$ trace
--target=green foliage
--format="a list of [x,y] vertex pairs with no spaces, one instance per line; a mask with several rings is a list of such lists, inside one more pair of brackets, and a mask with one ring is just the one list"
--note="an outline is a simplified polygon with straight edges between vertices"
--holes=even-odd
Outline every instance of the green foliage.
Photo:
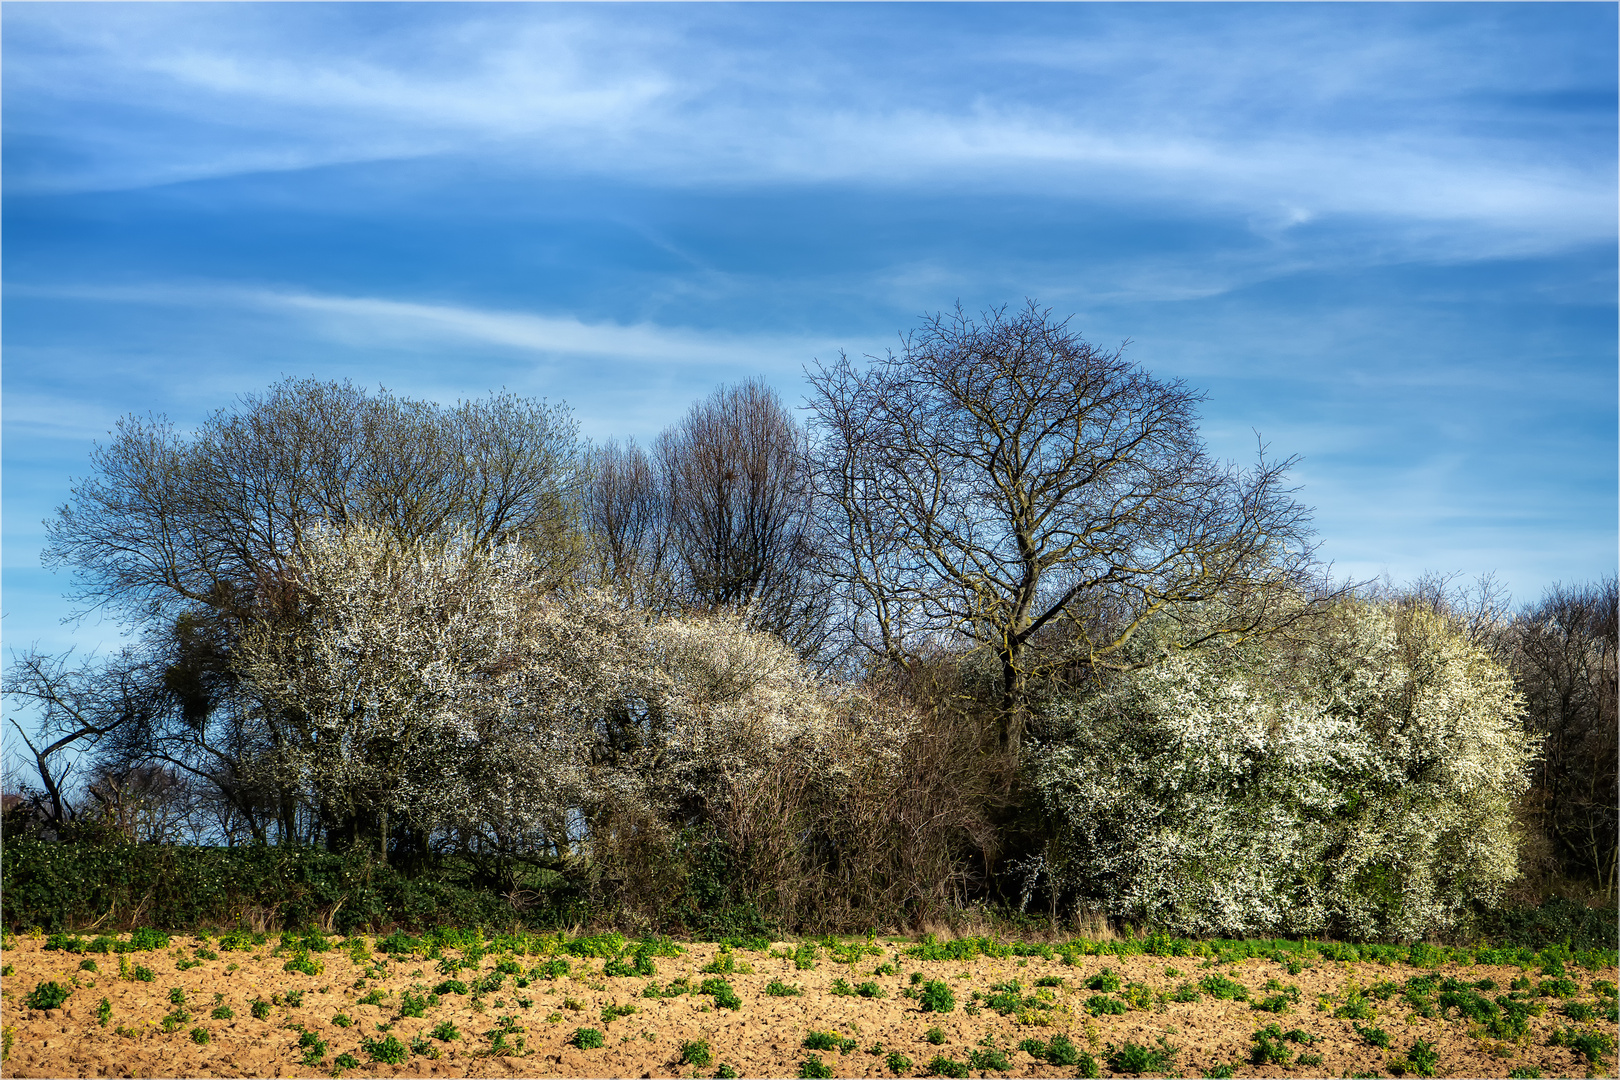
[[803,993],[800,988],[787,984],[779,979],[773,979],[766,986],[766,995],[774,997],[781,997],[798,996]]
[[112,1016],[112,1008],[108,998],[103,997],[98,1005],[97,1010],[98,1024],[103,1027],[107,1026]]
[[1085,1003],[1085,1008],[1092,1016],[1113,1015],[1122,1015],[1128,1011],[1128,1007],[1124,1001],[1109,995],[1092,995]]
[[1250,1052],[1251,1062],[1256,1065],[1275,1065],[1286,1068],[1293,1062],[1293,1051],[1286,1046],[1283,1033],[1279,1025],[1271,1024],[1253,1034],[1253,1045]]
[[796,948],[794,955],[795,966],[797,970],[811,970],[815,968],[818,951],[817,945],[812,941],[801,941]]
[[1107,1059],[1110,1069],[1115,1072],[1138,1074],[1147,1072],[1164,1073],[1170,1071],[1180,1050],[1170,1044],[1161,1035],[1154,1047],[1139,1046],[1128,1039],[1124,1047],[1116,1050],[1111,1047]]
[[1421,1077],[1433,1077],[1439,1060],[1436,1048],[1432,1043],[1419,1039],[1409,1049],[1404,1057],[1391,1062],[1391,1068],[1404,1073],[1408,1072]]
[[712,996],[717,1007],[736,1010],[741,1008],[742,1002],[729,982],[712,976],[701,983],[698,992]]
[[1541,1075],[1540,1071],[1532,1067],[1526,1066],[1516,1066],[1507,1073],[1510,1080],[1541,1080]]
[[1247,1000],[1249,995],[1246,986],[1218,974],[1211,974],[1200,981],[1199,988],[1206,994],[1220,1000]]
[[334,1065],[338,1068],[358,1068],[362,1063],[350,1053],[346,1052],[337,1056],[334,1060]]
[[1012,1064],[1005,1051],[994,1047],[972,1049],[969,1053],[968,1065],[971,1070],[1007,1072],[1012,1070]]
[[131,973],[131,978],[136,981],[149,982],[155,981],[155,974],[150,968],[143,965],[135,965]]
[[1085,984],[1088,989],[1110,993],[1120,991],[1122,983],[1119,976],[1110,968],[1105,967],[1095,975],[1088,979]]
[[886,997],[886,993],[880,985],[874,982],[868,981],[858,984],[855,988],[855,993],[863,998],[874,999],[880,999]]
[[25,998],[25,1004],[31,1009],[52,1010],[60,1007],[72,993],[72,986],[60,984],[54,981],[39,982]]
[[714,1074],[715,1080],[737,1080],[739,1075],[733,1067],[726,1063],[721,1063]]
[[1352,1029],[1369,1044],[1384,1049],[1389,1049],[1391,1045],[1390,1037],[1384,1029],[1375,1027],[1364,1027],[1359,1024],[1352,1023]]
[[[401,992],[399,1011],[400,1018],[422,1018],[427,1008],[437,1004],[439,995],[435,994],[415,993],[408,990]],[[365,998],[359,999],[361,1003],[381,1003],[380,991],[374,991]],[[366,998],[372,998],[376,994],[377,1000],[373,1002],[368,1002]]]
[[945,1041],[945,1034],[941,1028],[935,1026],[928,1029],[925,1033],[924,1037],[926,1041],[933,1045],[942,1045]]
[[381,1040],[362,1038],[360,1049],[368,1055],[373,1061],[393,1065],[403,1064],[408,1055],[408,1049],[392,1033]]
[[937,1055],[924,1066],[924,1075],[929,1076],[956,1078],[966,1078],[969,1074],[969,1068],[966,1064],[942,1055]]
[[814,1050],[838,1050],[844,1054],[855,1048],[856,1044],[855,1040],[841,1036],[834,1032],[812,1030],[805,1037],[801,1044],[804,1048]]
[[211,1040],[209,1029],[199,1026],[191,1029],[190,1036],[192,1041],[200,1045],[207,1045]]
[[447,979],[442,981],[434,987],[433,993],[442,996],[449,994],[467,995],[470,991],[468,984],[461,980],[455,979]]
[[895,1075],[900,1075],[911,1070],[913,1064],[911,1059],[898,1051],[889,1051],[885,1057],[885,1066]]
[[856,992],[846,979],[840,977],[835,979],[833,984],[829,991],[832,995],[839,996],[854,996]]
[[1586,1057],[1588,1061],[1594,1065],[1600,1064],[1605,1054],[1615,1049],[1616,1041],[1613,1035],[1593,1028],[1577,1029],[1571,1026],[1554,1030],[1548,1041],[1549,1045],[1567,1047]]
[[714,1061],[711,1047],[707,1040],[700,1039],[682,1042],[679,1059],[681,1064],[699,1067],[707,1067]]
[[956,1005],[955,996],[947,984],[938,980],[932,980],[923,984],[920,993],[920,1004],[923,1012],[947,1013],[953,1011]]
[[557,957],[550,960],[540,966],[539,973],[542,978],[553,980],[569,973],[571,969],[569,961],[561,957]]
[[448,1042],[461,1039],[462,1035],[457,1027],[450,1020],[444,1020],[435,1025],[429,1032],[430,1037],[443,1042]]
[[612,1022],[618,1018],[635,1014],[640,1011],[637,1006],[629,1004],[620,1005],[611,1003],[602,1007],[600,1015],[604,1026],[610,1026]]
[[1077,1076],[1086,1080],[1094,1080],[1100,1076],[1100,1065],[1097,1058],[1088,1052],[1083,1052],[1080,1056],[1080,1060],[1077,1072]]
[[267,1019],[270,1013],[271,1007],[270,1003],[262,999],[262,997],[256,997],[250,1005],[250,1011],[252,1016],[257,1019],[262,1020]]
[[339,1012],[333,1016],[332,1023],[341,1028],[347,1028],[354,1025],[354,1020],[345,1013]]
[[1202,1074],[1205,1080],[1230,1080],[1235,1074],[1235,1066],[1231,1064],[1225,1064],[1211,1067]]
[[814,1080],[827,1080],[835,1075],[832,1069],[822,1061],[818,1055],[811,1055],[800,1063],[799,1077]]

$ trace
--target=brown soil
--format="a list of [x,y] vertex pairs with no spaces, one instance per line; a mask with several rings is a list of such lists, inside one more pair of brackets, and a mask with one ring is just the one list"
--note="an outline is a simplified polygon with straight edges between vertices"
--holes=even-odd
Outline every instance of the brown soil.
[[[394,957],[376,979],[340,951],[317,954],[325,969],[318,977],[288,971],[270,944],[248,952],[227,952],[181,972],[176,961],[192,957],[199,941],[178,936],[169,952],[127,953],[127,963],[152,969],[152,983],[118,977],[119,955],[92,955],[99,973],[80,969],[81,956],[43,949],[40,939],[19,938],[5,953],[2,1018],[13,1043],[3,1071],[6,1076],[332,1076],[336,1056],[348,1052],[362,1063],[344,1075],[421,1076],[711,1076],[723,1062],[742,1076],[795,1077],[813,1053],[838,1076],[892,1076],[883,1056],[892,1049],[910,1058],[917,1076],[937,1054],[964,1062],[990,1038],[1007,1051],[1012,1076],[1075,1076],[1076,1066],[1051,1066],[1014,1047],[1027,1038],[1046,1040],[1061,1032],[1095,1056],[1106,1077],[1109,1046],[1170,1044],[1180,1049],[1168,1073],[1195,1077],[1230,1063],[1238,1076],[1339,1076],[1392,1073],[1392,1061],[1421,1038],[1437,1047],[1439,1076],[1500,1077],[1526,1067],[1547,1076],[1588,1076],[1587,1061],[1570,1048],[1547,1045],[1550,1034],[1569,1023],[1553,997],[1518,1044],[1498,1044],[1471,1033],[1469,1021],[1418,1018],[1397,995],[1376,1004],[1378,1017],[1362,1024],[1387,1029],[1393,1050],[1372,1047],[1343,1020],[1318,1007],[1320,996],[1341,1000],[1348,983],[1402,982],[1418,974],[1496,981],[1495,998],[1526,972],[1514,967],[1449,967],[1434,971],[1320,961],[1293,976],[1272,960],[1250,960],[1205,970],[1199,958],[1083,957],[1075,967],[1039,957],[936,962],[899,959],[897,975],[872,974],[905,946],[889,943],[883,956],[844,966],[822,956],[814,970],[797,970],[792,959],[747,951],[734,954],[753,971],[725,976],[743,1002],[738,1010],[716,1008],[711,996],[642,997],[648,978],[604,976],[603,962],[570,958],[572,974],[474,997],[448,994],[421,1019],[398,1016],[401,992],[442,981],[435,960]],[[1284,1016],[1254,1010],[1244,1001],[1161,1002],[1120,1015],[1089,1016],[1084,981],[1106,967],[1163,995],[1216,971],[1245,985],[1255,1002],[1267,996],[1267,980],[1298,987],[1299,1000]],[[987,997],[992,984],[1018,979],[1027,997],[1041,977],[1059,977],[1045,1025],[980,1007],[968,1012],[974,990]],[[1310,1046],[1287,1044],[1292,1053],[1320,1053],[1320,1065],[1250,1065],[1253,1032],[1272,1022],[1316,1036]],[[685,976],[697,988],[719,947],[695,943],[681,957],[657,959],[659,987]],[[362,1038],[382,1039],[381,1024],[407,1046],[420,1035],[440,1054],[411,1056],[400,1066],[373,1063],[361,1047]],[[951,986],[958,1006],[946,1014],[925,1013],[905,994],[913,971]],[[27,993],[45,980],[78,984],[63,1006],[49,1011],[26,1008]],[[492,1034],[507,1015],[522,1029],[523,1053],[491,1054]],[[850,1052],[805,1050],[802,1043],[810,1030],[833,1031],[858,1043]],[[707,1039],[715,1056],[704,1070],[679,1064],[683,1042]],[[831,993],[835,979],[879,983],[887,996],[877,1000]],[[1594,1003],[1592,979],[1616,980],[1616,972],[1571,969],[1583,1002]],[[183,988],[191,1018],[163,1031],[173,987]],[[315,1033],[328,1047],[319,1065],[302,1065],[301,1030]],[[580,1050],[568,1041],[583,1026],[604,1031],[604,1047]],[[603,1024],[600,1011],[608,1004],[634,1005],[639,1011]],[[766,996],[773,978],[802,988],[800,997]],[[463,1034],[453,1042],[425,1037],[446,1019]],[[264,1020],[251,1015],[253,1001],[279,1000]],[[381,1005],[357,1003],[376,988],[389,993]],[[211,1019],[217,1001],[232,1009],[234,1019]],[[1612,1051],[1594,1073],[1615,1075]],[[304,990],[300,1006],[285,1005],[285,993]],[[103,997],[112,1009],[105,1027],[97,1019]],[[933,1046],[924,1034],[937,1025],[945,1039]],[[491,954],[480,965],[486,976],[501,957]],[[192,1028],[206,1028],[208,1043],[194,1042]],[[346,1027],[332,1022],[341,1013],[354,1020]],[[517,958],[527,972],[538,958]]]

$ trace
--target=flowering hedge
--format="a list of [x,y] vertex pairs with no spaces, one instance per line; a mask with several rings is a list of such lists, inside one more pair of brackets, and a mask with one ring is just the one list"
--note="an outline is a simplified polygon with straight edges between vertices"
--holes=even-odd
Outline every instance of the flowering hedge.
[[1442,618],[1424,611],[1352,601],[1334,609],[1327,626],[1288,647],[1247,645],[1173,656],[1083,700],[1064,703],[1054,710],[1055,734],[1033,755],[1033,780],[1060,833],[1048,872],[1058,885],[1116,915],[1195,935],[1330,934],[1356,939],[1412,939],[1456,925],[1496,900],[1518,871],[1512,805],[1524,788],[1530,755],[1518,724],[1519,703],[1507,673]]

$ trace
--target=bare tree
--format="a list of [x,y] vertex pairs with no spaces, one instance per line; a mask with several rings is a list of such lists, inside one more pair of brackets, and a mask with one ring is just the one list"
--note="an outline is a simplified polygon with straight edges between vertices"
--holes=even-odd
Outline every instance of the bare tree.
[[701,608],[747,611],[750,625],[781,635],[805,655],[814,654],[824,637],[825,604],[813,576],[815,560],[811,544],[811,495],[805,434],[774,392],[761,381],[750,381],[718,390],[660,436],[655,449],[669,503],[671,536],[689,596]]
[[1113,351],[1099,350],[1033,303],[1014,314],[992,310],[976,322],[961,311],[928,319],[893,352],[860,371],[847,357],[810,373],[820,492],[829,502],[829,532],[842,540],[842,552],[827,544],[831,574],[841,581],[849,624],[867,647],[894,660],[915,651],[919,637],[943,632],[963,635],[994,652],[1002,666],[1003,745],[1016,752],[1025,728],[1029,679],[1055,662],[1031,644],[1060,630],[1066,644],[1061,662],[1095,670],[1119,662],[1120,651],[1146,617],[1222,600],[1223,619],[1189,621],[1179,648],[1263,631],[1298,614],[1297,589],[1311,563],[1308,510],[1294,501],[1285,479],[1294,459],[1266,460],[1247,473],[1209,458],[1196,431],[1198,394],[1178,381],[1159,381]]
[[1527,607],[1513,623],[1513,667],[1527,706],[1526,725],[1542,751],[1534,776],[1537,813],[1571,876],[1589,878],[1612,900],[1616,890],[1620,818],[1616,763],[1620,750],[1620,721],[1617,717],[1617,615],[1620,611],[1620,587],[1612,577],[1595,584],[1551,587],[1538,602]]
[[590,454],[590,479],[586,489],[583,514],[592,552],[591,570],[594,580],[614,590],[634,604],[652,610],[666,610],[673,599],[670,546],[670,506],[659,475],[647,453],[631,439],[623,445],[612,439]]

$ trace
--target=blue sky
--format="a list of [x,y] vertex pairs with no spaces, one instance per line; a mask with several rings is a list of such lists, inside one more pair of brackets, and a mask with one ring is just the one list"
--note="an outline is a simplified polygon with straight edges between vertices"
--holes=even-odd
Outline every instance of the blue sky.
[[7,3],[3,10],[3,638],[8,647],[111,644],[113,624],[62,625],[64,580],[39,568],[44,520],[120,414],[163,412],[183,427],[286,374],[341,378],[447,402],[506,388],[569,403],[590,437],[651,436],[719,383],[763,374],[794,404],[812,359],[880,351],[927,311],[1042,301],[1102,346],[1132,340],[1128,355],[1155,373],[1207,389],[1204,434],[1221,455],[1248,460],[1258,430],[1277,455],[1301,454],[1297,477],[1340,576],[1494,571],[1519,599],[1616,570],[1616,7],[1611,4],[652,6]]

